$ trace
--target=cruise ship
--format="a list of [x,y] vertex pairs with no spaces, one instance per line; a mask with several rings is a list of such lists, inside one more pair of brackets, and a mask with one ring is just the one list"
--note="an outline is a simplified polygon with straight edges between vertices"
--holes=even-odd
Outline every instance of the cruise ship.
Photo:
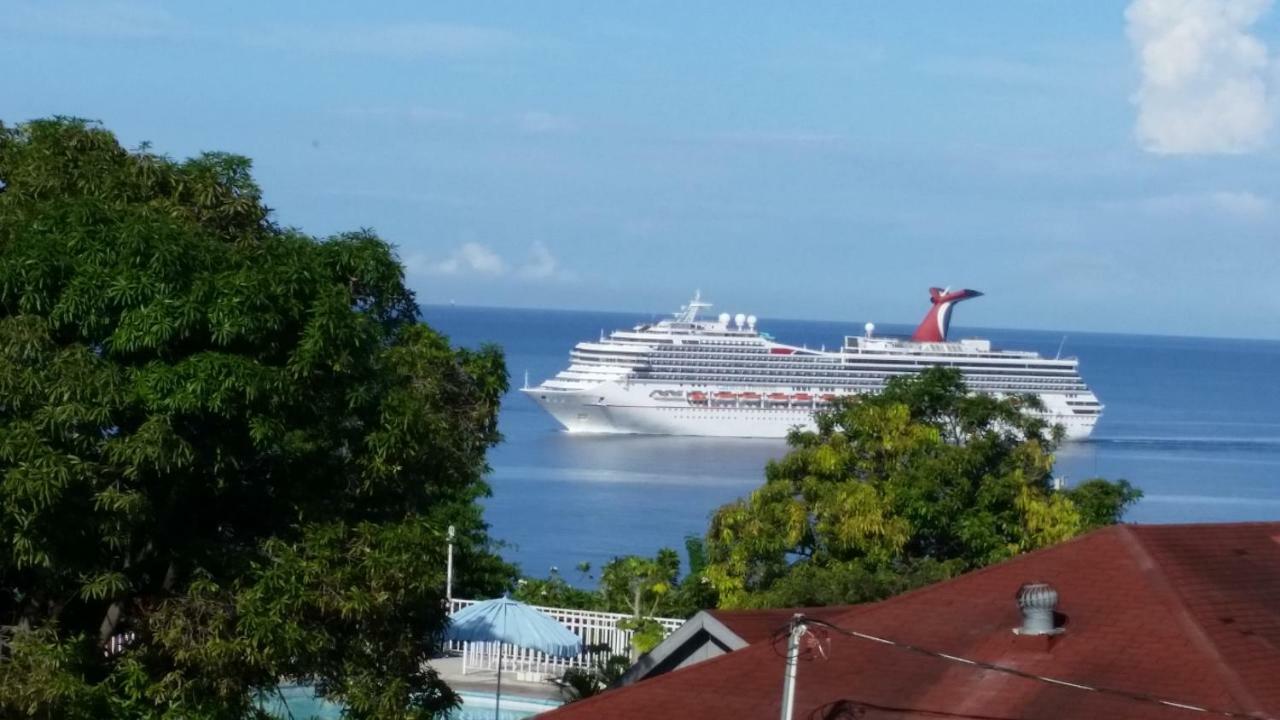
[[1043,358],[1037,352],[995,349],[987,339],[951,340],[947,338],[952,310],[957,303],[982,295],[978,291],[930,288],[931,309],[910,338],[878,336],[869,322],[863,335],[847,336],[838,350],[813,349],[779,342],[757,328],[756,316],[724,313],[712,319],[699,316],[712,307],[697,295],[670,318],[603,335],[596,341],[579,342],[571,351],[569,367],[538,385],[521,389],[570,432],[782,438],[794,427],[814,428],[814,414],[843,397],[879,391],[890,377],[916,373],[929,366],[957,367],[971,390],[1002,396],[1035,394],[1044,402],[1043,418],[1063,427],[1067,440],[1087,439],[1104,408],[1079,375],[1077,358]]

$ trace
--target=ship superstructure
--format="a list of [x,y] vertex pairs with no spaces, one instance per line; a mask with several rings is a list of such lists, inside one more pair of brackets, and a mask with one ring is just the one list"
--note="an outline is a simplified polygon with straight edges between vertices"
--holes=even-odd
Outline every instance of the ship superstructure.
[[537,386],[522,389],[570,432],[753,437],[784,437],[792,427],[813,428],[813,414],[844,396],[878,392],[889,378],[939,366],[959,368],[971,390],[1003,396],[1032,393],[1043,401],[1045,420],[1062,425],[1069,440],[1088,438],[1104,407],[1080,377],[1076,358],[1043,358],[1036,352],[994,349],[986,339],[946,339],[953,305],[982,293],[931,288],[931,310],[910,339],[877,336],[869,322],[862,336],[847,336],[839,350],[812,349],[780,343],[758,330],[755,316],[720,314],[716,319],[702,320],[698,315],[711,307],[697,295],[669,319],[612,332],[596,341],[579,342],[570,353],[570,366]]

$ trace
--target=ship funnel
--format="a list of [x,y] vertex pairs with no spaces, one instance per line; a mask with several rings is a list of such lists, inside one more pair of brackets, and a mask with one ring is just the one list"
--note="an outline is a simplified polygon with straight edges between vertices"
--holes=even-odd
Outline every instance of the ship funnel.
[[954,305],[962,301],[981,296],[981,292],[965,289],[954,291],[934,287],[930,289],[931,309],[914,332],[911,339],[916,342],[946,342],[949,326],[951,311]]

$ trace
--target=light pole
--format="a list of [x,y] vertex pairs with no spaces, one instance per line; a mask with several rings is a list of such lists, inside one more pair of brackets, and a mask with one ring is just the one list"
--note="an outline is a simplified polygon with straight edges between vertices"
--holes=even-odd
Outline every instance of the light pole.
[[456,532],[454,525],[449,525],[447,531],[447,557],[446,580],[446,599],[451,602],[452,598],[453,570],[453,558],[454,544]]
[[797,613],[793,617],[790,630],[786,655],[786,666],[780,716],[781,720],[792,720],[794,712],[795,692],[800,638],[805,634],[805,627],[803,615]]

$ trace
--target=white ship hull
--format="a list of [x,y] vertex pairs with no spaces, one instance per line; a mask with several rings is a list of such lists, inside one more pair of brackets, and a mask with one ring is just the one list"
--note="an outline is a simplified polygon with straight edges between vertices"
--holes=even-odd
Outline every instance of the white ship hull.
[[[657,402],[650,395],[658,386],[647,384],[624,384],[608,382],[587,390],[565,391],[530,388],[523,390],[564,427],[567,432],[586,434],[628,434],[751,438],[784,438],[794,428],[815,430],[814,413],[823,409],[822,404],[788,405],[771,405],[763,401],[759,403],[716,403],[710,400],[704,405]],[[1065,396],[1042,395],[1041,399],[1046,404],[1045,421],[1063,426],[1067,441],[1085,440],[1091,433],[1099,417],[1075,415],[1065,404]]]
[[601,335],[600,340],[579,342],[571,351],[569,367],[525,392],[570,432],[774,438],[785,437],[793,428],[814,429],[814,415],[839,398],[878,392],[893,378],[908,376],[934,366],[955,368],[972,391],[1000,397],[1034,395],[1044,404],[1043,419],[1064,429],[1067,440],[1087,439],[1101,415],[1102,405],[1080,377],[1076,358],[1045,358],[1031,351],[993,349],[989,341],[980,339],[946,340],[951,305],[981,293],[931,288],[932,308],[911,339],[875,337],[868,323],[865,336],[846,336],[840,349],[830,351],[780,343],[756,329],[755,316],[721,314],[715,321],[698,320],[698,312],[710,306],[696,298],[671,319]]

